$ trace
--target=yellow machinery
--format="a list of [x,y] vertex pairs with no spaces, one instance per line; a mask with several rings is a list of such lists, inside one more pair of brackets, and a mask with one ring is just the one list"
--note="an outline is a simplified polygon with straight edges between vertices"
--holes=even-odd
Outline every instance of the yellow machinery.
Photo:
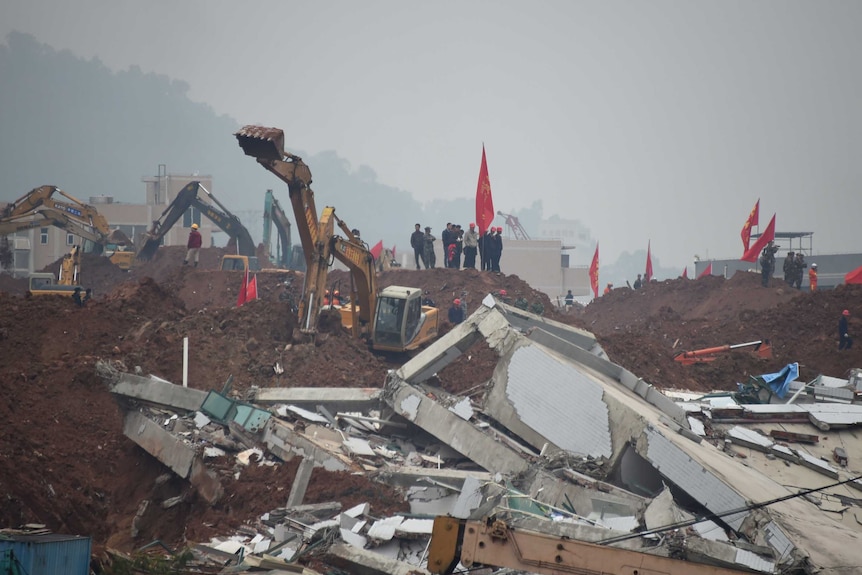
[[[285,152],[283,130],[256,126],[247,126],[234,133],[242,150],[287,184],[306,265],[305,283],[298,313],[300,332],[308,334],[315,333],[324,298],[328,269],[334,258],[346,265],[351,273],[351,303],[341,308],[342,322],[355,336],[369,339],[374,350],[401,352],[415,349],[435,339],[438,334],[438,312],[436,308],[421,306],[421,289],[392,286],[378,294],[375,260],[367,246],[335,213],[335,207],[326,206],[319,217],[310,185],[312,181],[310,170],[300,157]],[[336,235],[336,223],[344,235]]]
[[503,521],[492,517],[481,520],[463,520],[439,515],[434,521],[428,557],[428,569],[432,574],[451,574],[459,562],[468,569],[484,565],[547,575],[742,575],[741,571],[593,543],[532,531],[514,528]]
[[85,251],[107,255],[112,262],[122,269],[127,270],[131,268],[134,257],[131,240],[119,230],[110,230],[107,220],[92,206],[84,203],[57,187],[45,185],[34,189],[27,194],[5,207],[0,214],[0,236],[12,234],[21,231],[42,227],[55,226],[86,240]]

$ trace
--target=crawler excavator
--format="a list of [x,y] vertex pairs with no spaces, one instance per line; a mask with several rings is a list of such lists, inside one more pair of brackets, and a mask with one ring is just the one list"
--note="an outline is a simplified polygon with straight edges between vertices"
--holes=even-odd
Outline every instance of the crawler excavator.
[[[113,263],[122,269],[127,270],[131,268],[134,256],[132,242],[120,229],[110,230],[107,220],[93,206],[86,204],[55,186],[45,185],[34,189],[14,202],[5,206],[0,214],[0,236],[36,228],[53,226],[85,239],[84,251],[99,254],[105,253]],[[56,196],[62,197],[59,201]]]
[[[246,126],[234,134],[242,150],[288,185],[289,195],[305,258],[306,272],[302,299],[297,307],[300,333],[314,334],[323,304],[328,268],[335,258],[347,266],[351,275],[351,303],[341,308],[342,322],[354,336],[368,339],[373,349],[378,351],[401,352],[416,350],[438,336],[438,309],[421,305],[422,289],[394,285],[378,292],[374,259],[368,247],[335,213],[335,208],[327,205],[318,218],[311,183],[311,171],[300,157],[284,151],[284,135],[281,129],[256,126]],[[336,235],[336,223],[344,235]]]
[[230,212],[198,181],[192,181],[182,188],[175,198],[165,209],[145,235],[141,246],[137,253],[137,259],[148,260],[154,256],[164,237],[189,208],[196,208],[236,242],[237,254],[225,256],[221,269],[260,269],[257,259],[255,245],[248,230],[243,226],[238,217]]

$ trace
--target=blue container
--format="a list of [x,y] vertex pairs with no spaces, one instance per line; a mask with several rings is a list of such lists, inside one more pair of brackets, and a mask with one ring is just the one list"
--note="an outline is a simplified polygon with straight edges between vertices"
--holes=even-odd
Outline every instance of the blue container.
[[0,573],[6,573],[34,575],[88,575],[91,555],[91,538],[77,536],[53,534],[44,534],[40,535],[0,535]]

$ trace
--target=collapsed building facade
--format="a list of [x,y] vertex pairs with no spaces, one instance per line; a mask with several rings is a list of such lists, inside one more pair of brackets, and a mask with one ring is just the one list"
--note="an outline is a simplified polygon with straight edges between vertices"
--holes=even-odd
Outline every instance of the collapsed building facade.
[[[862,447],[844,435],[862,421],[855,404],[832,409],[817,429],[803,407],[741,406],[707,400],[678,402],[641,377],[613,363],[591,333],[536,316],[487,296],[474,314],[389,375],[382,389],[259,388],[242,402],[152,378],[112,373],[113,392],[128,406],[124,434],[189,482],[205,500],[215,503],[224,495],[216,475],[207,469],[207,458],[234,451],[247,463],[251,453],[283,461],[301,457],[303,462],[284,505],[273,509],[253,533],[222,548],[213,542],[207,552],[233,554],[240,547],[272,568],[297,560],[305,548],[327,535],[326,562],[355,573],[406,573],[429,568],[427,549],[434,516],[447,515],[460,518],[502,517],[511,525],[581,541],[679,559],[740,572],[850,574],[860,570],[862,534],[862,486],[853,470],[862,459]],[[303,509],[302,494],[313,466],[366,474],[406,489],[412,517],[373,518],[366,509]],[[435,384],[436,374],[460,358],[473,354],[478,346],[492,349],[498,358],[491,378],[464,394],[452,397]],[[787,440],[825,432],[830,440],[793,448]],[[834,451],[828,441],[843,445],[844,461],[834,466],[825,461]],[[784,442],[770,438],[769,426],[785,431]],[[166,417],[165,410],[188,415]]]

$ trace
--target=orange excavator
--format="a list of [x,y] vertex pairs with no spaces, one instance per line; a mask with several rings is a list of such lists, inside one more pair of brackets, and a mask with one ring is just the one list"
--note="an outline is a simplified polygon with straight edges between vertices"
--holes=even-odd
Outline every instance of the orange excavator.
[[707,363],[715,360],[721,354],[736,350],[748,349],[759,358],[764,359],[772,359],[772,347],[768,340],[758,340],[750,342],[737,344],[719,346],[690,351],[680,352],[674,356],[674,360],[684,365],[691,365],[701,363]]

